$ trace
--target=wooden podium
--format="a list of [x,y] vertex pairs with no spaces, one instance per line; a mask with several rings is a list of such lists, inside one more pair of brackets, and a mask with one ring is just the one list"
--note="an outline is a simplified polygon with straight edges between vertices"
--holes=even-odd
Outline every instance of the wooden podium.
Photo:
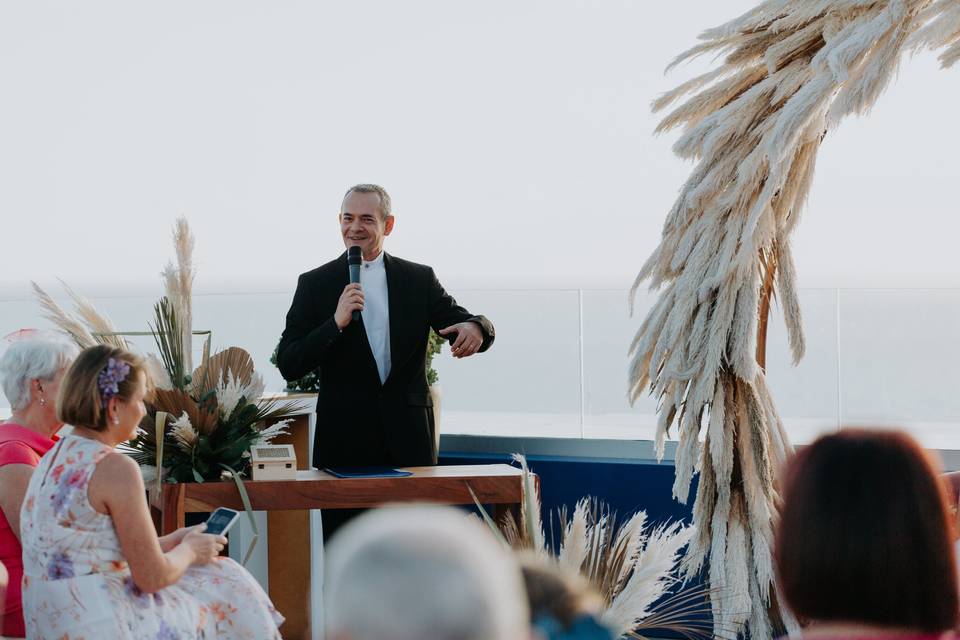
[[[322,545],[322,540],[311,541],[308,509],[370,508],[393,502],[425,502],[450,505],[472,505],[471,489],[482,504],[493,506],[495,515],[507,509],[518,511],[522,498],[522,472],[506,464],[422,467],[409,468],[411,476],[396,478],[337,478],[325,472],[309,469],[311,453],[308,449],[309,413],[293,418],[288,435],[273,440],[279,444],[294,444],[299,469],[296,480],[274,481],[245,481],[253,511],[268,511],[268,572],[269,594],[275,606],[287,618],[280,632],[288,639],[309,638],[311,559],[313,545]],[[221,506],[243,511],[244,507],[234,481],[218,482],[164,484],[160,507],[160,534],[164,535],[184,526],[185,514],[191,512],[210,512]]]

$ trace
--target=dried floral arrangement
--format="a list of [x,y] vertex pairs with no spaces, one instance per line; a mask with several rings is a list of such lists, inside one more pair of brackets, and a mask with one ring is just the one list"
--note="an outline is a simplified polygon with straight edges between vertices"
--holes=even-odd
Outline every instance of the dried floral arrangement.
[[599,618],[618,638],[643,638],[643,633],[668,631],[689,638],[712,638],[714,629],[710,621],[710,605],[704,587],[683,587],[672,595],[667,595],[682,583],[680,566],[683,550],[695,534],[695,529],[678,522],[648,526],[646,512],[641,511],[624,520],[619,520],[609,507],[595,498],[585,497],[578,502],[571,517],[564,508],[559,512],[560,538],[555,550],[547,541],[543,525],[542,510],[534,478],[523,455],[515,454],[514,459],[521,467],[523,474],[523,490],[519,521],[509,511],[499,523],[492,520],[474,495],[474,500],[488,526],[511,548],[522,553],[532,553],[564,571],[578,574],[588,582],[600,597],[602,611]]
[[124,336],[153,335],[159,356],[145,356],[157,389],[135,439],[121,448],[135,459],[148,475],[174,482],[189,482],[221,479],[225,471],[246,474],[249,466],[249,450],[251,446],[269,441],[286,430],[287,416],[302,409],[297,402],[263,399],[264,384],[249,354],[241,348],[231,347],[210,355],[210,332],[206,332],[201,363],[194,369],[192,362],[192,303],[194,239],[185,219],[177,220],[173,234],[177,264],[168,264],[162,272],[166,294],[155,304],[153,323],[147,332],[118,332],[113,323],[88,301],[64,284],[66,292],[76,305],[76,315],[66,311],[34,282],[33,287],[47,319],[82,348],[104,343],[127,349],[131,348]]
[[895,74],[905,50],[946,47],[940,58],[944,67],[960,60],[960,0],[768,0],[728,23],[702,33],[701,43],[676,58],[668,68],[705,53],[719,57],[715,69],[680,85],[654,102],[654,112],[673,106],[656,131],[683,130],[673,149],[678,156],[697,162],[666,219],[660,243],[639,272],[630,297],[645,280],[661,292],[630,346],[629,396],[632,401],[649,392],[660,400],[656,447],[661,458],[669,429],[675,424],[679,440],[673,497],[686,503],[694,474],[701,474],[693,511],[697,532],[687,551],[685,569],[692,576],[708,565],[709,584],[723,587],[724,597],[712,592],[716,636],[748,630],[754,640],[797,629],[796,622],[779,606],[771,556],[774,518],[780,501],[776,473],[792,450],[765,380],[766,325],[775,291],[782,309],[794,362],[801,360],[805,348],[790,240],[811,187],[817,153],[825,134],[849,114],[867,114]]

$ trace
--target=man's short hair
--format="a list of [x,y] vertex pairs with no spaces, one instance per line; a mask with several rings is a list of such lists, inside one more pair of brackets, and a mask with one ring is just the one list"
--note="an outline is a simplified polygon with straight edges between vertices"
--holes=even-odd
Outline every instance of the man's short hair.
[[344,195],[342,203],[353,193],[373,193],[378,195],[380,201],[379,210],[384,220],[391,215],[391,200],[389,195],[384,188],[377,184],[356,184],[348,189]]
[[480,522],[461,511],[447,507],[417,506],[381,509],[364,514],[339,531],[329,547],[325,592],[325,602],[328,637],[351,640],[491,640],[521,640],[529,637],[528,610],[519,568],[512,556]]

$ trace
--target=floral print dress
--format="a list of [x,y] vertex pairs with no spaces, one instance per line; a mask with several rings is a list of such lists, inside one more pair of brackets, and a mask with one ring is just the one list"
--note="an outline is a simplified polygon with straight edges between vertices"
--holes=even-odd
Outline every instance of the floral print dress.
[[23,600],[27,637],[37,639],[80,640],[124,639],[163,640],[203,638],[266,640],[281,638],[277,628],[283,621],[258,583],[239,564],[222,557],[207,565],[190,567],[178,582],[152,594],[142,593],[134,583],[120,547],[111,517],[96,511],[88,502],[87,486],[98,462],[114,450],[98,442],[73,435],[65,437],[41,459],[27,490],[21,514],[21,527],[24,567]]

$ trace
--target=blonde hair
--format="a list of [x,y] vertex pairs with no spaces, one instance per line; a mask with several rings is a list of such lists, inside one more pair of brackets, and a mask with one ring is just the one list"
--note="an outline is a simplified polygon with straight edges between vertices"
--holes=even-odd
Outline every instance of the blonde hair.
[[107,414],[99,384],[100,373],[107,367],[110,359],[119,360],[129,365],[130,369],[124,380],[118,383],[118,391],[114,396],[121,400],[129,400],[135,391],[141,374],[145,375],[148,391],[152,388],[152,382],[142,357],[127,350],[105,345],[99,345],[85,349],[81,352],[66,373],[61,383],[57,406],[58,419],[64,423],[97,431],[101,431],[107,428]]

